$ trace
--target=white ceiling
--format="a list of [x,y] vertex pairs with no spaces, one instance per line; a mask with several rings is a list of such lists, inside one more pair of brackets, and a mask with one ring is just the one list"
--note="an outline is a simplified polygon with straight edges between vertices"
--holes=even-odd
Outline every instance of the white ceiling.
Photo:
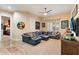
[[[51,11],[48,15],[48,16],[57,14],[66,12],[70,12],[72,9],[74,5],[75,4],[0,4],[0,9],[3,9],[11,12],[14,11],[18,10],[19,11],[25,11],[29,12],[38,16],[45,16],[39,12],[43,12],[45,7],[46,9],[47,7],[47,10],[53,9],[53,11]],[[8,9],[8,6],[11,6],[12,9]]]

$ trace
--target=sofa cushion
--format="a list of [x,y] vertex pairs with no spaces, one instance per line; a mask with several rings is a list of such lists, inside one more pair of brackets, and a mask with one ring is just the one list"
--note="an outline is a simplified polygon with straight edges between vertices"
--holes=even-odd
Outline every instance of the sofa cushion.
[[32,32],[33,37],[32,38],[33,40],[37,40],[42,38],[39,36],[35,33],[35,32]]
[[41,37],[32,37],[33,40],[37,40],[41,39]]

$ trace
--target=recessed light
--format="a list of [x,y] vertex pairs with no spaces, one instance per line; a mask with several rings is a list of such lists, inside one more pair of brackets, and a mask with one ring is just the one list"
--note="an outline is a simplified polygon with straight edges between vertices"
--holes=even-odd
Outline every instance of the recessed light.
[[8,6],[8,9],[12,9],[11,6]]

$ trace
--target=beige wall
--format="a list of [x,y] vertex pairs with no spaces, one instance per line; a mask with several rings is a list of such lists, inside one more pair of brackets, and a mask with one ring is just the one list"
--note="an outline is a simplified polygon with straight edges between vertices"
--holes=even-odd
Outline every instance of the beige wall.
[[[40,31],[39,30],[35,30],[35,21],[39,21],[40,23],[40,18],[31,14],[23,12],[14,12],[13,17],[13,21],[12,19],[13,24],[11,25],[13,26],[12,30],[13,28],[12,33],[12,37],[15,39],[21,39],[23,37],[21,35],[24,33],[36,31]],[[18,29],[17,26],[18,22],[20,22],[21,21],[25,23],[25,28],[22,30]]]
[[[35,21],[39,21],[40,23],[40,18],[37,16],[33,15],[29,13],[21,12],[20,11],[12,13],[6,11],[2,11],[1,9],[0,14],[0,24],[1,24],[1,20],[1,16],[5,16],[10,17],[11,23],[11,31],[10,29],[11,33],[11,39],[15,40],[19,40],[20,39],[21,41],[22,36],[20,36],[24,33],[36,31],[40,31],[41,30],[36,30],[35,27]],[[18,29],[17,26],[18,22],[20,22],[21,21],[25,23],[25,28],[22,30]],[[2,34],[1,25],[0,26],[0,41],[2,37],[2,35],[1,32]]]
[[64,18],[69,19],[70,17],[70,13],[72,12],[64,12],[66,13],[61,13],[59,14],[46,17],[44,17],[48,20],[49,18],[50,20],[53,19],[59,19],[60,17],[60,19]]
[[[68,12],[65,12],[67,13],[63,13],[51,16],[45,17],[42,19],[46,22],[46,26],[47,24],[47,23],[52,21],[53,20],[59,19],[61,23],[62,20],[69,20],[70,18],[70,14],[72,13]],[[61,29],[60,27],[60,31],[62,35],[63,34],[65,29]],[[47,26],[44,28],[44,29],[41,30],[47,30]],[[59,26],[61,27],[60,24]]]
[[[62,13],[63,14],[53,15],[54,16],[44,17],[44,18],[42,18],[26,12],[20,12],[20,11],[17,11],[13,13],[7,12],[7,11],[0,11],[0,16],[7,16],[11,18],[11,37],[13,40],[19,40],[20,39],[21,40],[22,37],[21,35],[24,33],[27,33],[27,32],[40,31],[41,30],[41,31],[47,31],[47,29],[48,27],[47,26],[48,21],[53,20],[53,19],[61,19],[61,20],[64,20],[66,19],[69,20],[70,19],[70,13]],[[41,29],[40,30],[37,30],[35,29],[35,21],[39,21],[41,23],[45,22],[46,23],[46,27],[45,28],[42,28],[41,26],[43,25],[40,26]],[[18,24],[18,22],[20,22],[21,21],[25,23],[25,28],[23,30],[21,30],[17,28],[17,24]],[[64,31],[63,29],[60,30],[61,33],[63,33]],[[0,17],[0,23],[1,23],[1,17]],[[1,30],[0,30],[0,34],[1,34]],[[1,35],[0,35],[0,39],[1,39]],[[1,26],[1,25],[0,25]],[[1,28],[0,28],[1,29]]]

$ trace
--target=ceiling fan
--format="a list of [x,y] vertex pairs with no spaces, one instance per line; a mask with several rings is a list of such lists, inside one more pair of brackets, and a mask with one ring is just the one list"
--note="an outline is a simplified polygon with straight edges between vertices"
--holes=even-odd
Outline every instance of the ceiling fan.
[[44,8],[45,11],[43,12],[39,12],[46,16],[48,13],[52,11],[53,10],[48,10],[47,12],[47,8]]

